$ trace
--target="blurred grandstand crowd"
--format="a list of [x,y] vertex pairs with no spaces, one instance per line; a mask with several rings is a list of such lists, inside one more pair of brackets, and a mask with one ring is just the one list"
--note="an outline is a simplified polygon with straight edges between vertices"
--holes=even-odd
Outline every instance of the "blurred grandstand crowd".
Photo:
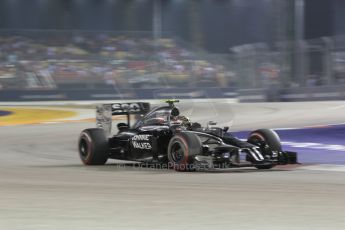
[[94,33],[58,32],[46,31],[40,32],[0,33],[0,89],[107,89],[119,87],[126,88],[154,88],[177,87],[226,87],[234,85],[234,76],[221,65],[202,59],[191,50],[184,47],[175,40],[167,38],[156,40],[143,36],[115,35],[107,33]]

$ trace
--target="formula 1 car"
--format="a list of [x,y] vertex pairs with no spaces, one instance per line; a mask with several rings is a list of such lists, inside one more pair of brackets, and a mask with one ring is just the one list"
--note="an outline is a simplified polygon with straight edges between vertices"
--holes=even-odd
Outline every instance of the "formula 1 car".
[[[120,103],[106,104],[98,106],[96,116],[98,128],[85,129],[81,132],[78,145],[80,158],[85,165],[104,165],[109,158],[114,159],[127,160],[152,164],[165,164],[178,171],[203,170],[238,167],[255,167],[259,169],[269,169],[280,164],[292,164],[297,163],[297,153],[284,151],[282,149],[279,137],[275,131],[268,129],[261,129],[251,132],[247,141],[240,140],[228,132],[228,127],[215,127],[216,122],[209,122],[206,127],[202,127],[199,123],[190,121],[190,119],[180,114],[179,109],[174,105],[179,100],[167,100],[168,105],[154,108],[150,111],[150,104],[141,102],[133,103]],[[117,123],[118,132],[114,135],[111,134],[112,116],[127,115],[127,123]],[[139,117],[133,125],[130,124],[131,115]]]

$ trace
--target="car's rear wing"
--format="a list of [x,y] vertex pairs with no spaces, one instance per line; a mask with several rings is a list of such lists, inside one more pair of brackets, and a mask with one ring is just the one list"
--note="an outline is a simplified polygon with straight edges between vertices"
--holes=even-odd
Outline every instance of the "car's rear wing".
[[96,119],[97,127],[101,128],[105,130],[106,135],[109,135],[111,133],[112,121],[112,116],[122,115],[126,115],[127,117],[127,123],[130,128],[130,115],[135,114],[135,115],[146,114],[150,109],[150,103],[142,102],[131,102],[129,103],[118,103],[106,104],[98,105],[96,109]]
[[150,103],[140,102],[132,102],[130,103],[116,103],[110,104],[111,106],[112,111],[112,115],[118,115],[137,114],[143,114],[147,113],[150,109]]

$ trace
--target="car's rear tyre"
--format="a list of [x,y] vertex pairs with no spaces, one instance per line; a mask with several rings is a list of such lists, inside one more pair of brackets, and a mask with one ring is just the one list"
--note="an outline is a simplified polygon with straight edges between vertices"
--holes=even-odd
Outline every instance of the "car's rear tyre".
[[202,151],[202,144],[198,136],[192,133],[182,132],[172,137],[169,143],[168,148],[168,152],[167,154],[169,162],[169,166],[173,168],[177,171],[195,171],[194,162],[194,156],[200,154]]
[[78,145],[79,155],[82,161],[85,165],[101,165],[105,164],[108,158],[108,143],[103,129],[95,128],[91,129],[86,129],[81,132],[79,139]]
[[[252,144],[257,145],[258,145],[263,142],[267,144],[273,152],[274,151],[282,151],[282,148],[279,136],[276,132],[270,129],[260,129],[252,132],[250,134],[247,141]],[[261,169],[270,169],[275,166],[274,164],[271,164],[267,165],[259,165],[255,166],[256,168]]]

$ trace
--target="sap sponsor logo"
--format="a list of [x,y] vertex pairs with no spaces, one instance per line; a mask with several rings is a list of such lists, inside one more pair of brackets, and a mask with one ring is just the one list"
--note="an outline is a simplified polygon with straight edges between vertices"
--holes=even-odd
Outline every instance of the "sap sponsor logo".
[[345,153],[345,145],[326,144],[319,143],[301,142],[282,142],[283,145],[289,146],[297,148],[304,148],[317,149],[321,149],[335,151],[344,151]]
[[113,111],[124,112],[122,111],[135,112],[139,112],[141,111],[140,107],[141,108],[139,103],[114,103],[116,104],[112,104],[112,107]]
[[132,138],[132,144],[134,148],[139,149],[145,149],[149,150],[153,148],[152,147],[150,143],[145,141],[149,141],[149,139],[150,135],[137,135]]

